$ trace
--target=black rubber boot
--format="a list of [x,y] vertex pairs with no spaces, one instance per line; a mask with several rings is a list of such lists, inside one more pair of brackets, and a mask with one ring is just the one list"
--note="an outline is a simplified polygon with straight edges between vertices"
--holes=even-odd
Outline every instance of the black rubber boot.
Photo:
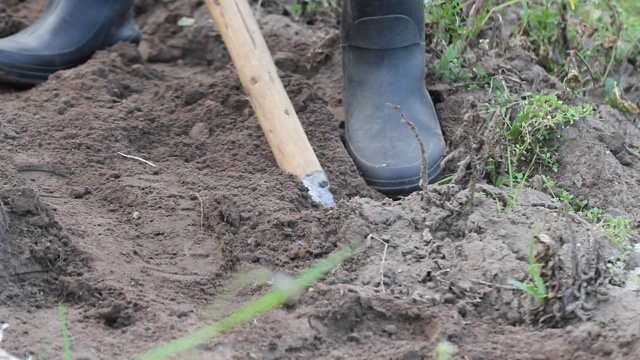
[[131,9],[134,0],[51,0],[42,17],[29,27],[13,35],[0,40],[0,81],[27,86],[45,82],[49,75],[57,71],[74,67],[87,61],[95,52],[120,42],[140,43],[141,34],[133,21]]
[[441,162],[445,146],[438,119],[424,80],[426,66],[424,8],[424,0],[344,0],[341,31],[344,76],[343,98],[345,106],[346,132],[346,148],[369,185],[389,196],[406,195],[419,189],[422,159],[419,142],[410,127],[402,121],[399,113],[387,104],[399,105],[406,116],[417,128],[425,148],[429,182],[434,182],[442,176]]

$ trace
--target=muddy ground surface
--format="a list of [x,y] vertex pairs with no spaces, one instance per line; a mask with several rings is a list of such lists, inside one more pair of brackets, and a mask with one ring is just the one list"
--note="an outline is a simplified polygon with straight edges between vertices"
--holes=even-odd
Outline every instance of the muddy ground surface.
[[[445,339],[459,348],[455,359],[640,359],[640,297],[612,281],[605,266],[613,247],[584,216],[568,212],[552,195],[534,188],[524,190],[514,211],[503,211],[508,189],[491,187],[483,176],[463,176],[395,202],[366,187],[341,142],[341,66],[336,22],[327,16],[312,22],[294,18],[278,2],[264,1],[258,17],[291,98],[319,158],[331,180],[338,207],[331,210],[312,204],[300,182],[279,170],[203,2],[139,0],[134,10],[145,38],[139,47],[122,43],[95,55],[86,65],[53,75],[47,83],[26,91],[0,86],[0,321],[11,323],[1,347],[18,356],[34,355],[38,359],[62,359],[63,349],[57,303],[64,301],[74,359],[126,359],[188,333],[266,292],[269,286],[249,288],[226,300],[213,315],[211,305],[238,275],[259,267],[293,276],[352,240],[364,243],[354,257],[330,273],[294,303],[272,311],[178,358],[246,359],[432,359],[436,345]],[[639,118],[621,113],[592,99],[572,99],[593,103],[597,112],[568,128],[560,145],[560,170],[550,175],[559,186],[609,213],[628,217],[636,229],[640,220],[640,158],[629,149],[640,146]],[[485,118],[478,110],[490,94],[452,84],[443,84],[427,77],[452,157],[446,173],[455,173],[461,160],[481,153]],[[547,74],[526,51],[512,50],[506,53],[475,50],[475,61],[520,92],[557,91],[562,83]],[[547,305],[542,309],[527,295],[508,284],[508,280],[527,280],[529,244],[536,231],[550,242],[537,250],[550,281]],[[38,17],[46,2],[9,0],[0,5],[0,34],[4,36],[19,30]],[[195,16],[195,27],[182,28],[175,25],[182,15]],[[118,152],[150,160],[155,166],[122,156]],[[640,267],[640,261],[634,254],[627,267]]]

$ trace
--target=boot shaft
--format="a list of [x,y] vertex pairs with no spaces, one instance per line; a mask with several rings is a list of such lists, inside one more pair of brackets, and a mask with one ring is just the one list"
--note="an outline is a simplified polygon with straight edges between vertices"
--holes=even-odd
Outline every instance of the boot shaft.
[[[361,19],[368,18],[392,16],[403,16],[408,18],[414,23],[418,33],[418,38],[420,42],[425,42],[425,28],[424,5],[423,0],[343,0],[343,4],[341,22],[341,36],[342,44],[350,44],[350,33],[353,27],[354,23]],[[388,28],[388,31],[392,32],[399,29]],[[371,34],[373,38],[381,34]]]

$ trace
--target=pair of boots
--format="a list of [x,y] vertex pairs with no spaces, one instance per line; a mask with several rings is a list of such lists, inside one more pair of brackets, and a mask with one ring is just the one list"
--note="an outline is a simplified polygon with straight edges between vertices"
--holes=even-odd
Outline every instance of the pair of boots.
[[[420,188],[423,154],[427,161],[427,178],[431,183],[441,176],[441,161],[445,146],[435,110],[424,83],[425,59],[424,0],[344,0],[341,28],[344,80],[343,94],[346,124],[346,148],[369,185],[389,196],[406,195]],[[132,0],[51,0],[44,15],[28,28],[14,35],[0,40],[0,80],[21,85],[33,85],[44,82],[53,72],[74,67],[88,60],[94,52],[122,41],[139,43],[140,35],[131,15]],[[424,154],[413,130],[401,121],[400,113],[387,104],[399,105],[406,116],[416,127],[425,148]]]

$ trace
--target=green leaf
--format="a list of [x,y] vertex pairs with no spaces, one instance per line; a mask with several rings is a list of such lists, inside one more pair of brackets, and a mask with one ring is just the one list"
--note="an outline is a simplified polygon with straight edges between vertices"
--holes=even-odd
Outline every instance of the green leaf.
[[195,25],[196,21],[194,18],[186,16],[183,16],[177,23],[178,26],[183,27],[190,27]]
[[514,280],[509,280],[508,283],[518,288],[523,291],[524,291],[533,295],[531,285],[525,284],[521,282]]
[[529,112],[523,112],[514,120],[511,128],[507,135],[508,136],[512,138],[516,138],[520,133],[520,124],[524,122],[529,120],[530,114]]

